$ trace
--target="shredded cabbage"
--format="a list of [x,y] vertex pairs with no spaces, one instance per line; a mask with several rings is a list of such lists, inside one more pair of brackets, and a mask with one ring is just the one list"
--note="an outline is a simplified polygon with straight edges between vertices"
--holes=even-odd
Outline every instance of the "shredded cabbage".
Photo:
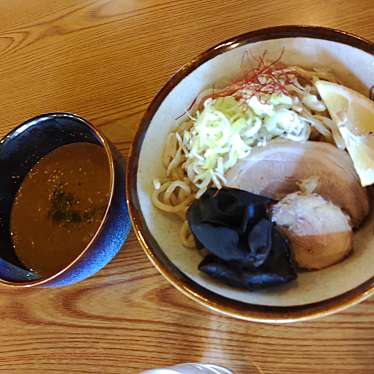
[[205,99],[203,109],[192,118],[193,126],[183,131],[183,149],[186,157],[185,168],[189,178],[199,190],[197,198],[204,193],[207,187],[212,183],[219,189],[225,182],[225,172],[230,168],[235,165],[238,160],[246,157],[254,146],[267,144],[272,138],[279,137],[301,142],[308,140],[310,133],[310,128],[308,120],[299,115],[293,106],[299,104],[290,97],[282,93],[270,95],[264,103],[258,96],[254,95],[244,102],[240,102],[232,96]]

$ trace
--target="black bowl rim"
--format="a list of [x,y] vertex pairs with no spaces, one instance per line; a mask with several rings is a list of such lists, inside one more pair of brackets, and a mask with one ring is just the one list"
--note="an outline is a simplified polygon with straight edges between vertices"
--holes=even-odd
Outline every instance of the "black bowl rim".
[[166,256],[147,228],[140,206],[137,191],[137,176],[139,155],[148,126],[163,100],[178,83],[199,66],[218,55],[232,49],[248,44],[266,40],[293,37],[315,38],[336,42],[360,49],[374,56],[374,43],[347,32],[335,29],[317,26],[293,25],[285,25],[256,30],[228,39],[210,48],[182,67],[177,72],[161,89],[150,104],[141,121],[132,146],[127,166],[126,190],[129,210],[135,233],[149,259],[165,278],[188,297],[211,309],[229,316],[249,321],[271,323],[284,323],[308,320],[332,314],[358,303],[374,294],[374,276],[370,279],[352,290],[332,298],[311,304],[284,307],[276,306],[256,305],[233,300],[217,294],[203,287],[182,273]]
[[104,148],[108,159],[110,175],[109,176],[110,180],[109,197],[106,209],[100,225],[95,234],[87,245],[74,260],[58,272],[48,277],[37,280],[25,282],[13,282],[2,279],[0,279],[0,284],[11,287],[30,287],[45,286],[52,281],[56,280],[62,276],[76,265],[80,261],[84,258],[101,233],[106,222],[113,197],[115,180],[115,169],[113,157],[109,142],[102,133],[98,129],[85,119],[76,114],[68,112],[51,112],[49,113],[45,113],[28,119],[14,128],[9,132],[0,140],[0,144],[15,133],[27,125],[32,126],[33,122],[42,120],[43,118],[47,119],[49,117],[68,117],[77,120],[89,128],[93,132]]

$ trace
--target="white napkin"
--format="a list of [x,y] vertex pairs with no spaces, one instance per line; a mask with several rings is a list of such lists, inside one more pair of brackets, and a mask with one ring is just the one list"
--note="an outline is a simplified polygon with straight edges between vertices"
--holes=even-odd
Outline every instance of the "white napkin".
[[181,364],[166,368],[162,368],[147,370],[140,373],[141,374],[235,374],[229,370],[219,366],[209,364],[189,363],[185,364]]

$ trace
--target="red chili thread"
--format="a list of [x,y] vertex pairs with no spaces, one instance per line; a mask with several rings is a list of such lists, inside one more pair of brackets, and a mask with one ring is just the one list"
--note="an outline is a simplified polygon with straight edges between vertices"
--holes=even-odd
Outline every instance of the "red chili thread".
[[[202,103],[210,97],[215,98],[230,96],[234,96],[238,101],[242,103],[248,100],[252,97],[256,95],[261,103],[266,104],[266,99],[262,96],[267,96],[279,92],[285,95],[291,96],[286,87],[288,85],[294,85],[294,79],[299,75],[295,72],[284,72],[280,71],[287,66],[280,62],[284,54],[285,48],[283,47],[278,57],[271,63],[266,63],[267,50],[264,51],[262,55],[256,57],[249,51],[245,51],[241,60],[241,69],[245,69],[250,56],[257,62],[257,66],[247,71],[242,78],[233,81],[223,90],[216,92],[213,84],[212,89],[212,94],[206,97],[201,98]],[[197,99],[197,96],[183,115],[178,117],[178,119],[191,110]],[[267,81],[264,83],[260,82],[261,78]],[[305,76],[304,79],[308,80]]]

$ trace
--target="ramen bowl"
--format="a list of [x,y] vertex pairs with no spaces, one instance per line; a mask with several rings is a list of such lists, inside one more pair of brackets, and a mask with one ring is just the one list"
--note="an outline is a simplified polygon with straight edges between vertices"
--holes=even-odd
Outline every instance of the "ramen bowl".
[[[94,274],[109,262],[118,251],[125,240],[131,227],[128,215],[124,188],[124,162],[121,156],[102,134],[83,118],[69,113],[49,113],[30,119],[13,130],[0,141],[0,176],[1,180],[0,191],[0,283],[8,286],[19,287],[52,287],[63,286],[78,282]],[[16,255],[12,242],[10,230],[10,219],[12,206],[17,192],[25,176],[41,158],[57,148],[64,145],[81,142],[96,144],[104,148],[109,170],[109,198],[102,218],[99,227],[89,243],[68,265],[56,273],[45,277],[40,276],[35,272],[25,268]]]
[[127,192],[130,214],[135,231],[148,257],[165,278],[187,296],[212,310],[234,317],[250,321],[280,323],[307,320],[335,313],[367,298],[374,293],[374,267],[372,260],[374,256],[373,219],[372,215],[355,235],[353,254],[346,260],[322,270],[300,273],[298,279],[289,285],[262,291],[251,292],[230,287],[216,281],[199,272],[198,265],[202,258],[200,251],[184,248],[178,236],[181,222],[154,207],[151,200],[154,179],[165,177],[165,170],[161,162],[161,157],[168,133],[177,127],[184,118],[180,118],[201,91],[240,74],[243,56],[262,56],[265,52],[269,61],[276,61],[281,55],[281,61],[289,65],[299,65],[306,68],[329,67],[344,84],[367,95],[374,84],[374,44],[345,32],[319,27],[297,26],[282,26],[250,32],[225,41],[211,48],[180,69],[164,86],[151,103],[142,120],[134,142],[128,165]]

